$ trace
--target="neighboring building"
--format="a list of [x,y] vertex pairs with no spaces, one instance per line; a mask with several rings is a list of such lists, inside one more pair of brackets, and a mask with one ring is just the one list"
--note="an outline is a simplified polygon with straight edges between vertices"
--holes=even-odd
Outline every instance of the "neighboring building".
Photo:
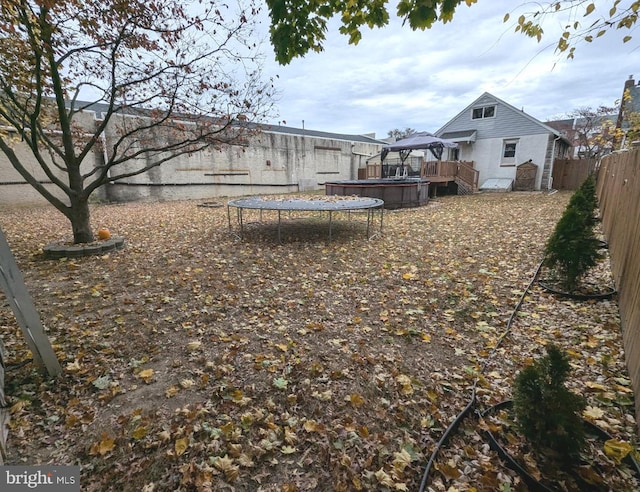
[[630,146],[631,142],[640,140],[640,81],[637,85],[631,74],[624,86],[622,100],[616,124],[616,128],[621,129],[623,133],[623,136],[620,143],[620,147],[623,148]]
[[[147,172],[109,185],[105,191],[107,200],[119,202],[146,199],[196,199],[261,194],[270,194],[312,191],[322,189],[326,181],[357,179],[359,168],[365,168],[367,158],[379,152],[385,143],[369,136],[347,135],[274,125],[264,125],[254,134],[248,135],[245,145],[227,146],[221,150],[210,149],[196,154],[181,156]],[[122,165],[136,168],[136,160]]]
[[[170,200],[175,199],[203,199],[241,195],[286,193],[321,189],[326,181],[358,178],[358,168],[366,168],[366,159],[378,153],[386,143],[371,136],[357,135],[346,135],[274,125],[265,125],[248,135],[243,145],[228,146],[221,150],[212,149],[178,157],[144,173],[103,186],[94,193],[94,199],[112,202],[132,201],[150,199]],[[0,153],[0,205],[43,204],[47,203],[18,173],[11,165],[4,154]],[[28,161],[30,153],[25,144],[16,142],[17,151],[39,180],[46,184],[51,182],[35,162]],[[107,152],[113,138],[117,117],[104,132]],[[96,152],[84,162],[88,169],[101,163],[103,157]],[[133,160],[118,166],[118,172],[137,169],[142,162]],[[100,109],[85,112],[88,120],[100,120]],[[50,184],[49,189],[54,192],[56,187]]]
[[617,114],[598,114],[595,112],[587,111],[585,116],[549,121],[543,123],[558,131],[567,140],[571,142],[572,148],[571,156],[578,159],[596,157],[600,157],[612,152],[614,143],[614,130]]
[[551,189],[553,163],[556,158],[565,158],[571,145],[560,132],[487,92],[478,98],[436,132],[437,136],[455,141],[459,144],[458,149],[449,149],[449,154],[442,159],[472,161],[479,174],[480,190],[489,181],[497,180],[515,185],[526,174],[529,189]]

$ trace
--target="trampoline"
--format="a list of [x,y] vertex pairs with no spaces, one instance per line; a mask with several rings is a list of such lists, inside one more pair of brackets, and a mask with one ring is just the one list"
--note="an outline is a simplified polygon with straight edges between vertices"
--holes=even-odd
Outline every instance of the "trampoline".
[[[244,210],[259,210],[262,218],[262,211],[277,211],[277,233],[278,241],[281,241],[282,212],[328,212],[329,222],[329,240],[332,240],[333,214],[337,212],[367,212],[367,238],[370,239],[382,233],[384,205],[384,201],[376,198],[351,196],[288,197],[254,196],[231,200],[227,204],[229,230],[233,231],[231,208],[236,208],[236,218],[239,228],[239,238],[243,237],[245,221],[244,216]],[[379,213],[379,230],[373,234],[371,232],[376,220],[375,214]]]

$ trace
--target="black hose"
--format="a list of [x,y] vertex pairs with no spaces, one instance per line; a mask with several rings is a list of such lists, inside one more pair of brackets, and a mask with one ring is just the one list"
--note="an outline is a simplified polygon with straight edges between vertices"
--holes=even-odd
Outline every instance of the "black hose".
[[531,280],[525,289],[508,320],[505,330],[499,338],[495,346],[485,360],[480,370],[476,376],[471,391],[471,399],[467,405],[457,416],[445,431],[433,450],[424,472],[420,487],[419,492],[424,492],[427,485],[431,469],[439,451],[446,443],[451,433],[456,430],[462,421],[466,416],[474,407],[477,401],[476,396],[476,390],[479,378],[479,375],[483,374],[490,360],[502,343],[504,339],[510,331],[514,319],[521,307],[527,294],[537,279],[544,262],[542,260],[538,265]]

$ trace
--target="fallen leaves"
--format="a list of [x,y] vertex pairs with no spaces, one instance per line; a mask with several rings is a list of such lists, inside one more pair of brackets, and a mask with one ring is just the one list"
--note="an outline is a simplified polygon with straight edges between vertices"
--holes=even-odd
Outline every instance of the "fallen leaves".
[[145,383],[150,384],[153,378],[154,374],[154,370],[150,368],[141,371],[137,374]]
[[92,445],[89,454],[92,455],[98,455],[103,456],[112,451],[115,447],[115,439],[106,432],[100,436],[100,440]]
[[616,463],[620,464],[621,462],[629,453],[633,451],[633,446],[626,442],[621,441],[616,439],[608,439],[604,444],[604,451],[607,456],[615,460]]
[[[386,213],[384,237],[366,241],[356,221],[335,221],[332,242],[327,243],[323,222],[296,218],[283,222],[281,246],[269,225],[247,224],[248,237],[240,243],[229,234],[225,209],[199,208],[192,202],[94,206],[94,216],[127,238],[127,248],[116,253],[81,260],[41,261],[38,242],[53,240],[67,225],[43,209],[3,213],[3,227],[38,305],[66,374],[56,385],[40,381],[26,366],[6,379],[12,405],[11,452],[22,458],[50,462],[83,464],[82,484],[89,489],[154,490],[198,489],[205,490],[417,490],[429,455],[444,430],[467,403],[469,389],[485,361],[490,360],[477,391],[482,405],[508,398],[511,378],[520,366],[534,359],[548,341],[567,343],[577,372],[575,387],[590,399],[584,417],[605,426],[619,442],[635,442],[632,395],[625,370],[615,303],[585,306],[552,300],[539,292],[531,292],[512,336],[498,345],[507,318],[531,277],[548,234],[564,207],[569,195],[511,194],[440,198],[438,205]],[[516,490],[518,479],[492,456],[473,424],[440,453],[432,490]],[[30,358],[9,314],[0,305],[0,327],[12,362]],[[624,452],[624,446],[611,443],[612,460]],[[148,235],[158,222],[163,224],[160,234]],[[36,237],[23,224],[38,224]]]
[[185,437],[186,438],[181,438],[176,440],[174,444],[174,448],[176,456],[180,456],[184,454],[189,446],[189,439]]

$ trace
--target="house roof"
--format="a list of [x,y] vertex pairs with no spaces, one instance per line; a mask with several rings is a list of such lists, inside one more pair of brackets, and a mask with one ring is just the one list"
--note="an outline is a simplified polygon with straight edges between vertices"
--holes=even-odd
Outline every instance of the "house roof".
[[265,132],[277,133],[293,135],[332,139],[337,140],[345,140],[355,142],[369,143],[385,145],[389,143],[385,141],[368,135],[362,135],[344,134],[299,128],[279,125],[259,124],[256,126],[261,130]]
[[549,133],[563,140],[568,146],[572,143],[562,136],[561,132],[547,125],[530,115],[488,92],[485,92],[461,111],[453,118],[437,131],[434,133],[439,136],[444,136],[447,127],[452,122],[471,110],[474,107],[478,105],[479,101],[489,98],[513,111],[518,113],[535,125],[540,127],[540,129],[546,133]]
[[[386,140],[377,139],[372,135],[363,135],[343,134],[339,133],[297,128],[288,126],[256,123],[245,123],[248,127],[260,130],[264,132],[321,138],[354,142],[368,143],[384,145],[388,144]],[[100,102],[92,102],[76,101],[76,107],[82,107],[88,111],[93,111],[96,113],[101,113],[108,110],[108,105]],[[140,110],[135,113],[139,114],[145,110]]]

